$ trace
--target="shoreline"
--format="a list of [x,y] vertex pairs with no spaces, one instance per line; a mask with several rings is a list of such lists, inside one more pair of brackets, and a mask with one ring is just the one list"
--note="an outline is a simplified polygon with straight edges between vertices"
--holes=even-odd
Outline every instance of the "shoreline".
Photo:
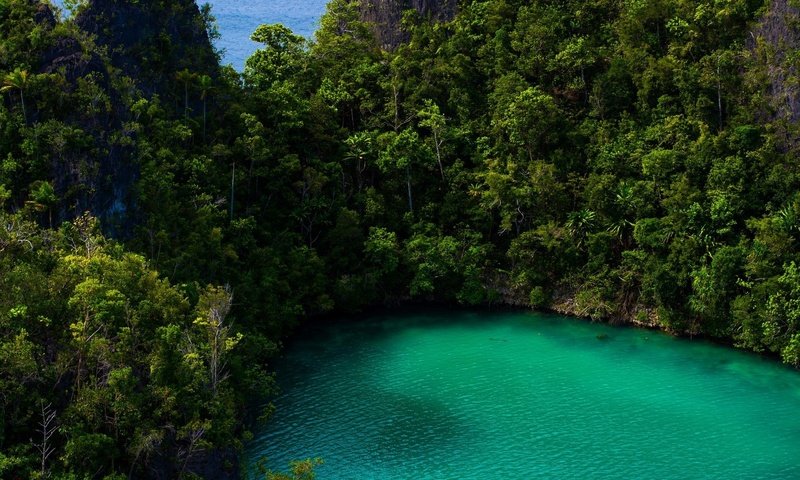
[[[680,339],[705,341],[722,347],[748,353],[772,361],[789,369],[800,372],[800,368],[796,368],[782,361],[779,353],[766,350],[758,352],[752,349],[737,347],[733,338],[714,336],[706,334],[675,330],[659,323],[657,313],[650,308],[637,304],[627,316],[615,315],[599,318],[581,314],[573,295],[558,297],[558,301],[552,301],[548,307],[535,308],[522,300],[504,296],[500,301],[474,305],[467,305],[456,302],[433,298],[414,300],[407,298],[392,298],[380,303],[367,305],[354,312],[348,312],[341,310],[309,315],[299,321],[286,333],[280,337],[280,352],[304,331],[321,323],[331,322],[344,325],[371,317],[389,314],[411,313],[419,311],[434,311],[515,312],[525,312],[564,316],[578,320],[623,328],[633,328],[661,332],[671,337]],[[647,312],[649,321],[643,322],[637,319],[637,312]]]

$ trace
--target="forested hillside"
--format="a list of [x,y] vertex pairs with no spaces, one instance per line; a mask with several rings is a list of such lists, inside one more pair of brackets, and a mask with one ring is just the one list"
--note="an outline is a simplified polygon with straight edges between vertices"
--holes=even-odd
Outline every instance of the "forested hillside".
[[565,0],[559,1],[461,0],[455,19],[440,24],[410,11],[404,18],[407,42],[390,51],[382,50],[357,1],[332,0],[313,43],[278,25],[263,25],[252,36],[261,46],[240,73],[218,65],[212,12],[189,1],[128,2],[117,0],[78,2],[72,19],[60,20],[49,5],[35,0],[0,0],[0,412],[0,478],[170,478],[193,475],[219,478],[237,475],[236,448],[248,436],[246,425],[269,412],[248,408],[273,390],[269,364],[281,338],[302,319],[328,312],[353,312],[368,306],[428,300],[463,305],[505,304],[554,309],[598,320],[642,323],[679,334],[711,336],[800,365],[800,163],[798,159],[798,11],[792,0]]

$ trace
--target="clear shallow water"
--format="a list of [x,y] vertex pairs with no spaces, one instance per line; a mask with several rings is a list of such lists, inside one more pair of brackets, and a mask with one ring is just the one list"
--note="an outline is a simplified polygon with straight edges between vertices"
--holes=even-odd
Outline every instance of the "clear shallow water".
[[[243,69],[245,61],[259,46],[250,40],[250,35],[259,25],[267,23],[282,23],[293,30],[296,34],[311,38],[316,30],[328,0],[211,0],[207,1],[199,0],[198,5],[209,2],[212,6],[212,13],[216,18],[222,36],[217,43],[217,48],[225,50],[224,64],[231,63],[239,72]],[[63,7],[63,0],[52,0],[55,5]]]
[[267,456],[269,468],[283,468],[289,460],[321,456],[325,462],[318,470],[318,479],[526,479],[530,478],[587,479],[798,479],[800,470],[800,374],[768,359],[703,342],[679,340],[651,331],[615,328],[566,318],[528,313],[455,313],[377,317],[344,325],[314,328],[288,347],[278,373],[282,389],[274,419],[247,445],[246,463]]

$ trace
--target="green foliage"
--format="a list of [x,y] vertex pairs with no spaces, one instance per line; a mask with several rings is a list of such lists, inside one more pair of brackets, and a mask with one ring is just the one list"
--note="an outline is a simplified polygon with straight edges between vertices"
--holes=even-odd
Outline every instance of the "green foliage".
[[536,286],[530,291],[529,298],[530,306],[533,308],[542,308],[548,306],[549,301],[549,297],[541,286]]
[[317,458],[315,459],[308,459],[300,461],[292,461],[289,466],[290,468],[288,473],[284,473],[268,471],[264,472],[266,480],[314,480],[316,477],[316,468],[323,464],[322,459]]
[[[41,418],[27,406],[43,402],[54,405],[58,431],[48,441],[57,454],[48,458],[47,471],[85,473],[148,472],[156,449],[163,458],[177,457],[202,440],[206,446],[232,444],[236,435],[236,412],[247,398],[238,394],[240,388],[250,389],[239,380],[254,376],[246,375],[234,349],[244,336],[233,329],[227,317],[228,293],[224,289],[208,288],[194,301],[149,268],[146,260],[101,237],[94,219],[84,216],[54,232],[31,225],[21,215],[2,214],[3,224],[18,225],[15,235],[3,238],[4,254],[0,263],[3,288],[0,298],[0,328],[4,339],[0,344],[0,383],[5,427],[1,438],[10,445],[26,444]],[[36,463],[9,462],[7,468],[24,477]]]
[[791,263],[784,266],[783,274],[777,280],[777,290],[770,295],[766,308],[766,313],[763,325],[764,341],[769,348],[780,353],[784,361],[796,366],[800,365],[800,310],[800,271],[795,263]]
[[[35,2],[0,0],[0,226],[0,412],[0,477],[147,475],[154,465],[175,465],[165,476],[188,477],[202,455],[228,452],[247,437],[241,422],[260,415],[247,400],[270,395],[275,384],[268,367],[282,337],[303,317],[413,299],[477,305],[502,301],[542,308],[553,306],[596,319],[649,320],[675,332],[731,338],[742,348],[774,352],[789,364],[800,365],[800,276],[795,265],[800,243],[800,179],[792,98],[798,98],[794,47],[775,44],[756,22],[764,4],[745,1],[464,1],[454,21],[437,25],[408,17],[409,44],[383,52],[360,17],[358,1],[332,0],[312,43],[281,25],[261,25],[252,36],[260,45],[241,74],[215,65],[215,53],[176,43],[168,33],[130,47],[98,44],[109,32],[87,35],[72,20],[42,21]],[[31,440],[41,419],[36,405],[54,405],[58,427],[44,468]],[[133,209],[120,226],[82,214],[105,187],[115,195],[103,200],[111,210]],[[72,44],[85,68],[48,68],[52,52]],[[313,478],[314,460],[266,478]],[[203,6],[194,25],[214,38],[213,14]],[[128,72],[111,60],[139,56],[146,71]],[[129,192],[120,187],[114,174],[127,168],[136,180]]]

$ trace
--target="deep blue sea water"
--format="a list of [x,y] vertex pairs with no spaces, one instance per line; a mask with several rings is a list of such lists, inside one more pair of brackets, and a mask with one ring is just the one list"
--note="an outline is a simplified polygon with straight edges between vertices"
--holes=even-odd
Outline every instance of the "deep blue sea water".
[[318,25],[319,19],[324,12],[328,0],[253,0],[249,1],[233,0],[211,0],[212,12],[216,17],[222,37],[218,42],[217,47],[227,51],[222,63],[230,63],[238,70],[242,70],[246,59],[257,48],[257,44],[248,39],[252,33],[260,24],[275,23],[281,23],[292,29],[297,34],[311,38]]
[[[258,46],[248,38],[260,24],[271,23],[282,23],[300,35],[311,38],[318,25],[319,19],[324,12],[328,0],[210,0],[212,11],[217,20],[222,37],[216,46],[226,52],[222,63],[231,63],[239,72],[243,69],[246,58],[250,56]],[[62,0],[52,0],[55,5],[63,6]],[[206,3],[201,0],[198,4]]]

